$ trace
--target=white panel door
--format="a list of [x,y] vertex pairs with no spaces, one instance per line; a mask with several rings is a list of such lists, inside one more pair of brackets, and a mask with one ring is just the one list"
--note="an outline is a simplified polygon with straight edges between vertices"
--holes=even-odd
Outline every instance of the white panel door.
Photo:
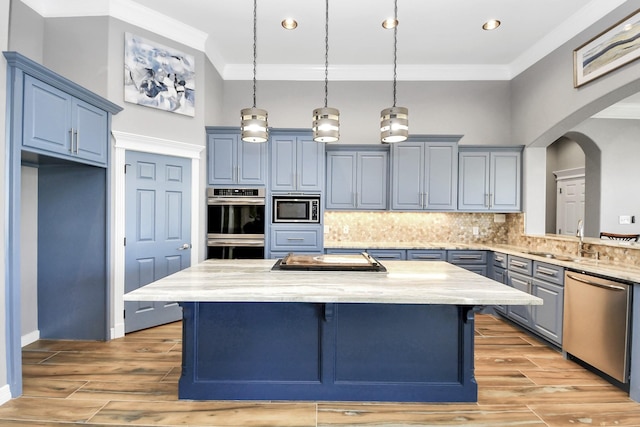
[[557,230],[557,234],[561,234],[575,236],[577,228],[578,220],[584,219],[585,203],[585,181],[584,177],[579,177],[562,180],[558,180],[557,185],[557,214],[556,218]]

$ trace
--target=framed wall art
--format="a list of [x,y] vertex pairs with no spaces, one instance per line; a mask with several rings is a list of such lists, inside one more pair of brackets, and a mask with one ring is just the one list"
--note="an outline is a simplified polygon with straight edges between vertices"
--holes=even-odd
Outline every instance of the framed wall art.
[[125,33],[124,96],[124,101],[190,116],[195,116],[195,62],[193,56],[153,42],[129,33]]
[[583,45],[574,50],[574,87],[579,87],[618,68],[640,57],[640,9],[609,28]]

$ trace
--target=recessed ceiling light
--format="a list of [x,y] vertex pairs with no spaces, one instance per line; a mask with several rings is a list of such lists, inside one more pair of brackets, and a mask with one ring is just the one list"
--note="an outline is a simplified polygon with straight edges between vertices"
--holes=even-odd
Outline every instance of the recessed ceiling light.
[[497,28],[501,25],[501,22],[499,20],[495,19],[490,19],[482,25],[482,28],[485,30],[493,30]]
[[398,20],[392,17],[385,19],[382,23],[383,28],[387,29],[391,29],[395,28],[398,24]]
[[288,30],[292,30],[296,28],[297,28],[298,24],[296,20],[292,18],[285,18],[281,23],[282,27]]

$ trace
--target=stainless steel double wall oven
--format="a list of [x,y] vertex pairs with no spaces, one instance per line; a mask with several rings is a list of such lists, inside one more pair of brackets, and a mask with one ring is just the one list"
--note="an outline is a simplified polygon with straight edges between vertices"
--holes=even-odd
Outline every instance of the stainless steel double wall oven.
[[265,188],[227,188],[209,187],[207,191],[207,258],[228,259],[244,258],[257,259],[264,259],[265,241],[265,208],[266,192]]

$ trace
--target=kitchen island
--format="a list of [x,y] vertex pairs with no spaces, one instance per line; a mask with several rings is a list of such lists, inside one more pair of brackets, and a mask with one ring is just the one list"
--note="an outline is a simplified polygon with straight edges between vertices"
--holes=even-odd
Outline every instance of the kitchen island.
[[183,351],[179,395],[180,399],[219,400],[340,400],[363,401],[466,402],[477,401],[477,387],[473,372],[474,308],[487,305],[540,305],[540,299],[445,262],[385,261],[386,272],[332,271],[271,271],[275,260],[208,260],[200,264],[169,276],[125,295],[127,301],[178,301],[183,308]]

